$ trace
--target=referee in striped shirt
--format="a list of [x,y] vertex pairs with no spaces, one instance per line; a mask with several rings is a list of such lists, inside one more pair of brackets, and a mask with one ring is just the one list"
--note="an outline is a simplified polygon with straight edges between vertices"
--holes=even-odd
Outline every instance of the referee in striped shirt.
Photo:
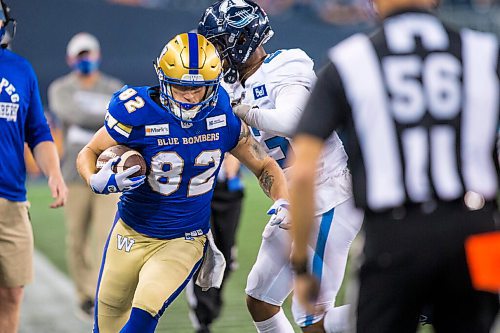
[[357,332],[415,332],[422,307],[430,305],[433,313],[433,324],[436,332],[471,333],[489,333],[499,307],[497,294],[478,290],[473,286],[466,259],[465,243],[469,236],[498,230],[496,198],[499,186],[498,153],[495,146],[499,119],[499,47],[496,35],[465,29],[456,30],[444,24],[430,12],[435,5],[434,0],[374,0],[375,7],[382,20],[380,29],[372,35],[356,34],[329,50],[329,64],[322,70],[298,127],[294,147],[296,158],[291,188],[292,200],[291,205],[295,244],[292,263],[299,276],[296,292],[301,299],[305,299],[312,285],[306,260],[306,247],[313,218],[314,170],[324,142],[333,130],[343,128],[347,135],[346,143],[353,180],[353,190],[357,206],[365,210],[363,262],[359,272],[359,288],[357,308]]

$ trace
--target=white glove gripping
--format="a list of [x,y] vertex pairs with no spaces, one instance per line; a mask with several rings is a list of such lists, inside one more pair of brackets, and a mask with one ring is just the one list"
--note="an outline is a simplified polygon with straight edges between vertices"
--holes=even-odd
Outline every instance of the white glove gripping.
[[272,215],[269,221],[270,225],[274,226],[278,225],[281,228],[286,230],[290,229],[291,225],[288,217],[289,209],[288,211],[289,206],[289,202],[284,199],[277,199],[267,212],[268,215]]
[[140,176],[129,178],[128,177],[140,169],[138,165],[131,167],[124,171],[116,174],[112,171],[112,167],[120,161],[121,157],[117,157],[110,160],[95,174],[90,177],[90,186],[93,191],[98,194],[106,194],[118,192],[128,191],[136,188],[143,184],[145,180],[145,176]]
[[249,114],[249,111],[255,108],[259,108],[256,106],[254,106],[246,104],[237,104],[233,106],[233,112],[241,119],[247,123],[250,119],[248,118]]

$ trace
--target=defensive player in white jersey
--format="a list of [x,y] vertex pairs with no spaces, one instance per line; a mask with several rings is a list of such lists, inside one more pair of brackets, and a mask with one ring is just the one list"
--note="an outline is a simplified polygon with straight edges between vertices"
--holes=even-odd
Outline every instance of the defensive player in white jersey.
[[[267,15],[257,4],[247,0],[222,0],[207,9],[199,24],[198,31],[215,44],[223,60],[225,87],[233,100],[239,103],[232,109],[251,126],[254,137],[288,174],[293,161],[293,151],[289,138],[293,133],[315,79],[312,60],[301,49],[280,50],[268,55],[262,46],[273,34]],[[329,138],[318,169],[316,207],[316,232],[310,243],[310,269],[320,281],[317,306],[326,310],[311,315],[296,302],[291,305],[294,319],[304,332],[339,332],[348,328],[348,307],[334,308],[335,299],[343,279],[349,248],[362,223],[362,214],[354,209],[346,153],[336,132]],[[293,332],[293,328],[281,309],[281,305],[292,290],[294,274],[289,261],[291,239],[286,220],[277,226],[272,218],[263,233],[263,238],[257,259],[249,275],[246,290],[248,307],[258,332],[275,332],[284,333]],[[269,212],[282,216],[287,214],[288,203],[283,201],[274,203]]]

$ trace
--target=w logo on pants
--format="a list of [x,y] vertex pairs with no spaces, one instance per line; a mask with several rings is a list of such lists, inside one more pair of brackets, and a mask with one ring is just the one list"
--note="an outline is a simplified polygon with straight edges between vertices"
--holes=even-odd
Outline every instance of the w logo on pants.
[[125,250],[125,252],[130,252],[130,251],[132,247],[136,240],[126,237],[123,236],[119,234],[117,236],[117,246],[118,250]]

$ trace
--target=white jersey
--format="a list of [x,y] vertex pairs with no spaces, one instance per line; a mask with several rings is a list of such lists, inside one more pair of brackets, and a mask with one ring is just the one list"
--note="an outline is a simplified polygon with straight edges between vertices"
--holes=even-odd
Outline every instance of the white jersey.
[[[297,49],[279,50],[267,56],[260,68],[246,80],[244,87],[238,83],[230,85],[223,83],[224,89],[228,92],[231,99],[236,100],[243,96],[242,103],[256,106],[260,109],[272,110],[277,108],[276,101],[285,87],[299,85],[307,89],[301,96],[296,96],[294,103],[299,104],[300,112],[303,110],[316,76],[313,69],[313,62],[304,51]],[[350,183],[350,179],[347,174],[347,157],[342,143],[335,131],[325,142],[324,150],[318,166],[318,173],[316,181],[316,215],[323,213],[343,202],[352,196]],[[252,127],[252,134],[270,156],[275,159],[284,170],[288,178],[290,167],[286,168],[285,163],[286,158],[293,159],[293,147],[289,138],[260,130]],[[295,128],[299,117],[295,115],[291,115],[286,119],[279,120],[288,123]]]

